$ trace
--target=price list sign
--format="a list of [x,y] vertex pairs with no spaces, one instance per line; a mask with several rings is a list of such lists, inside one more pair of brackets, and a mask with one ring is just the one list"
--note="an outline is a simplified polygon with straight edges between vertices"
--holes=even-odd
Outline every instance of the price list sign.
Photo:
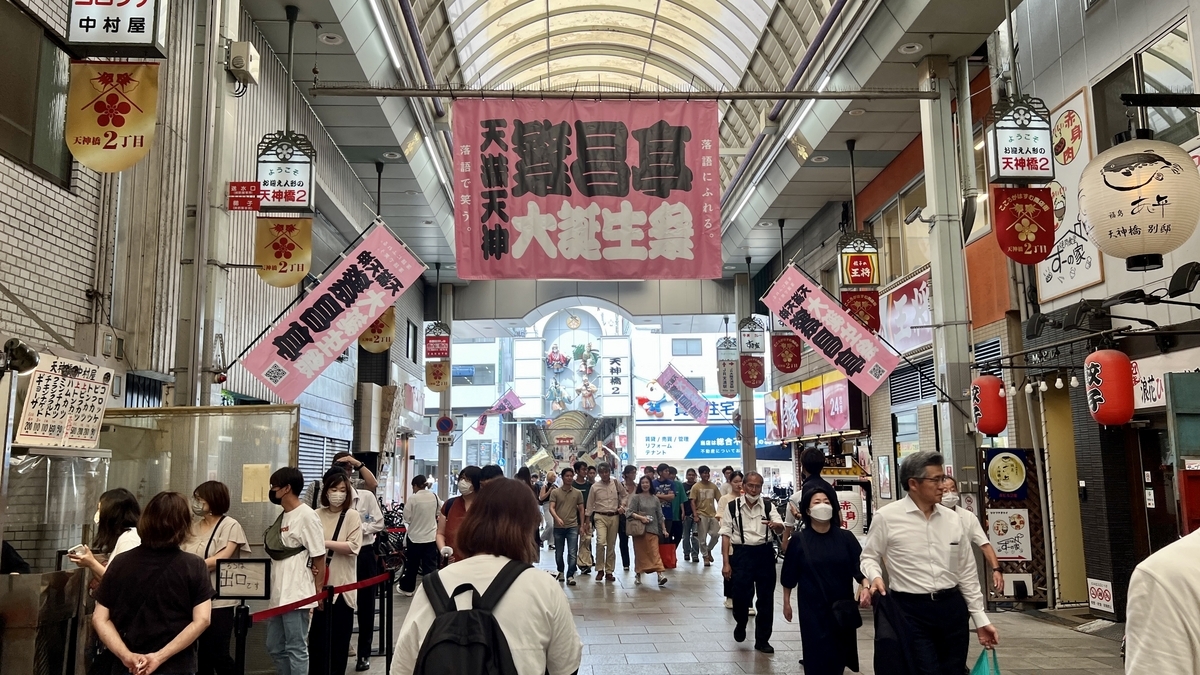
[[15,445],[92,449],[98,446],[100,429],[106,409],[113,378],[113,370],[85,363],[54,357],[43,360],[30,376],[21,417],[15,441]]

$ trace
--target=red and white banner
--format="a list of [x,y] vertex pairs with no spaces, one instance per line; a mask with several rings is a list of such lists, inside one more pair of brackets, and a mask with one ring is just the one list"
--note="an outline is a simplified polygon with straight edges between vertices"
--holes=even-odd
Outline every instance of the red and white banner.
[[452,132],[456,141],[453,164],[457,275],[462,279],[559,278],[578,280],[719,278],[722,274],[718,113],[716,101],[553,101],[488,99],[455,101]]
[[902,354],[931,344],[933,340],[931,293],[931,272],[927,270],[902,285],[893,289],[880,298],[882,333],[894,349]]
[[1002,253],[1020,264],[1033,265],[1047,259],[1054,244],[1055,230],[1054,204],[1050,188],[1007,188],[991,186],[992,226]]
[[655,380],[663,391],[675,401],[677,407],[689,415],[701,425],[707,424],[709,405],[704,397],[689,380],[684,377],[673,365],[668,364],[664,370]]
[[377,227],[296,306],[286,315],[242,361],[242,365],[282,400],[291,403],[377,319],[402,295],[422,273],[426,267],[382,225]]
[[814,350],[843,373],[869,397],[883,383],[899,363],[899,357],[887,349],[879,339],[843,310],[837,302],[825,294],[818,283],[793,266],[789,266],[774,283],[762,300],[792,330],[812,346]]
[[472,428],[479,434],[483,434],[486,428],[488,415],[502,415],[513,411],[522,406],[523,402],[515,392],[510,389],[487,410],[480,415],[476,423]]

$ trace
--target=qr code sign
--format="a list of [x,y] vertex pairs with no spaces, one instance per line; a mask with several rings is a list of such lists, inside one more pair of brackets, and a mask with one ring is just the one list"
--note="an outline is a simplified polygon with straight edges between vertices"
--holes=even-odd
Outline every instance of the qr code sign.
[[288,375],[288,371],[286,370],[276,362],[273,362],[271,366],[264,373],[264,377],[270,381],[273,385],[277,385]]
[[884,367],[880,364],[876,363],[871,367],[869,371],[869,375],[876,381],[881,380],[884,378],[886,371]]

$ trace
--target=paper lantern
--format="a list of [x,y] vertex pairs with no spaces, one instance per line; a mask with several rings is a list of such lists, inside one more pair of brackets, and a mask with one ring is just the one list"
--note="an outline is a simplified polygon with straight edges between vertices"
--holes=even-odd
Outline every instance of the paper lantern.
[[1200,219],[1200,175],[1188,153],[1177,145],[1153,140],[1151,132],[1138,129],[1138,138],[1118,144],[1096,156],[1084,169],[1079,184],[1079,202],[1080,216],[1090,237],[1100,250],[1111,256],[1125,259],[1128,271],[1146,271],[1163,267],[1163,255],[1180,247],[1194,232]]
[[1007,400],[1000,392],[1004,390],[1004,383],[1000,378],[990,375],[981,375],[973,380],[971,387],[971,398],[972,414],[977,430],[988,436],[997,436],[1005,430],[1008,421]]
[[1085,393],[1089,412],[1098,423],[1108,426],[1117,426],[1126,424],[1132,419],[1134,412],[1134,394],[1132,365],[1128,356],[1122,352],[1111,349],[1095,351],[1085,359],[1084,370]]

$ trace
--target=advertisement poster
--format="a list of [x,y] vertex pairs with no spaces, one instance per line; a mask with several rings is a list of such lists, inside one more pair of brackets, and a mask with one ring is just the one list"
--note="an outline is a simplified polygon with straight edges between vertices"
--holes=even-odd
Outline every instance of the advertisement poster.
[[452,133],[457,142],[453,162],[457,274],[462,279],[553,278],[588,280],[625,279],[697,279],[722,277],[718,111],[716,101],[553,101],[489,99],[455,101]]
[[889,455],[882,455],[877,458],[877,467],[876,486],[879,491],[879,498],[887,500],[893,499],[892,457]]
[[999,560],[1006,561],[1032,561],[1029,510],[1025,509],[987,509],[987,534]]
[[880,298],[881,320],[884,336],[892,346],[902,354],[931,344],[933,339],[931,295],[931,270],[926,270],[906,283],[889,291]]
[[1004,500],[1021,501],[1027,499],[1027,481],[1026,454],[1024,450],[991,448],[986,450],[986,466],[988,497],[991,500]]

